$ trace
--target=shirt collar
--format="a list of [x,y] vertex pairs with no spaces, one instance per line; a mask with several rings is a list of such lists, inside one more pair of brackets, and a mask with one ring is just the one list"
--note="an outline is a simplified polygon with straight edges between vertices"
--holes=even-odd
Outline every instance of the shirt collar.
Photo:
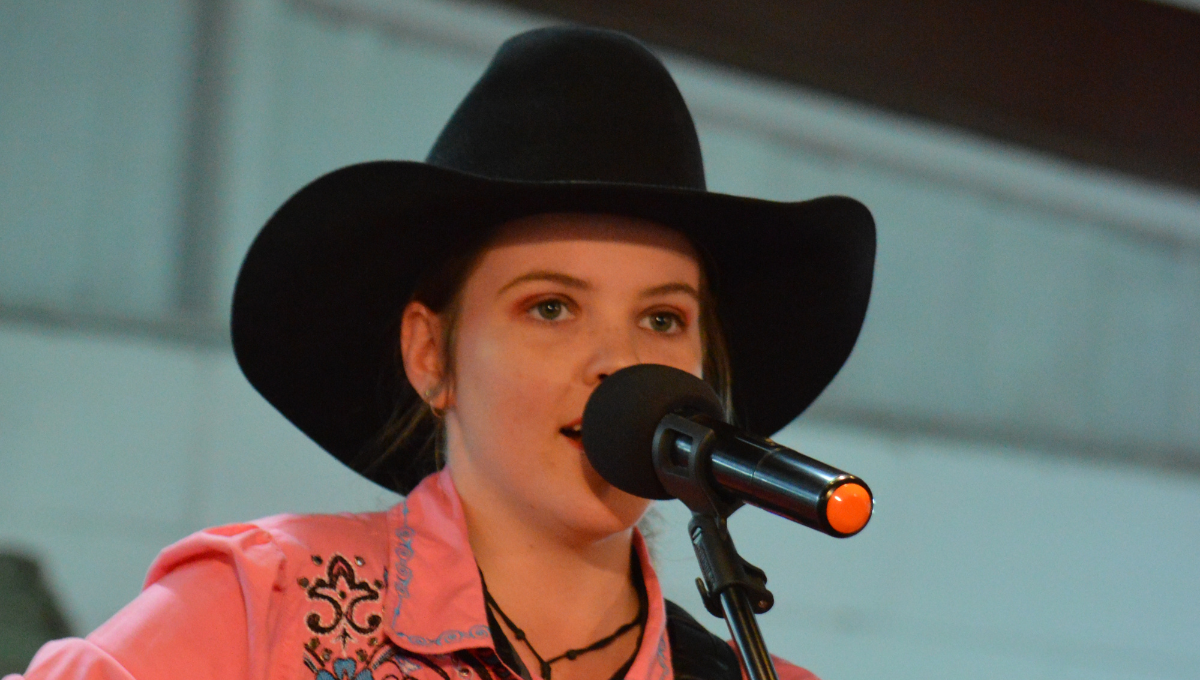
[[[444,470],[426,478],[407,497],[388,511],[390,549],[389,586],[383,599],[387,634],[401,648],[421,654],[444,654],[471,648],[494,648],[487,620],[481,581],[469,543],[461,502],[448,472]],[[630,680],[670,680],[672,675],[663,595],[641,534],[635,528],[633,545],[641,565],[648,601],[646,627],[641,646],[626,676]]]

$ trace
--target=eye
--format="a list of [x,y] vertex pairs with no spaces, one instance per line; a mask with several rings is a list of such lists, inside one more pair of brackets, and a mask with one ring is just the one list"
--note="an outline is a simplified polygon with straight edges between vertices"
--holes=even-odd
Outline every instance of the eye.
[[669,334],[681,333],[685,326],[683,319],[680,315],[674,312],[664,311],[656,311],[648,314],[643,318],[640,324],[641,326],[657,333]]
[[566,301],[555,298],[550,298],[539,301],[530,308],[528,313],[539,320],[548,321],[558,321],[573,318]]

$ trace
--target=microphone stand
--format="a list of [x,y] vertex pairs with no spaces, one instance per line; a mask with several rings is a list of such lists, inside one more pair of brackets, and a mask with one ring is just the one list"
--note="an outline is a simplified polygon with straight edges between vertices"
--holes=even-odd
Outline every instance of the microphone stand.
[[777,674],[754,615],[764,613],[773,606],[774,597],[766,587],[766,575],[761,569],[747,562],[737,553],[725,520],[743,504],[739,501],[731,501],[718,494],[708,482],[706,449],[711,443],[712,431],[700,424],[672,413],[662,420],[654,436],[653,455],[656,471],[665,489],[682,501],[693,513],[689,526],[689,533],[699,564],[702,577],[696,580],[705,608],[716,617],[724,618],[739,653],[739,661],[748,680],[778,680]]
[[713,514],[694,512],[688,528],[702,575],[696,582],[706,609],[715,616],[724,618],[738,650],[742,667],[749,680],[778,680],[777,673],[758,626],[755,615],[769,610],[773,604],[773,596],[766,588],[766,577],[763,571],[742,559],[735,549],[724,518]]

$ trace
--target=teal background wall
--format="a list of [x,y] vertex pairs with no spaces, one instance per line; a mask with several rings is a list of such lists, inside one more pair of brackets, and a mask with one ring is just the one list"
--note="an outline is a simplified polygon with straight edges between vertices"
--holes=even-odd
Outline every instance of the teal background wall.
[[[1200,659],[1200,366],[1200,196],[1069,163],[664,53],[694,113],[714,190],[790,201],[833,192],[857,197],[873,209],[880,233],[877,283],[863,337],[842,374],[811,411],[779,435],[780,440],[864,476],[878,494],[877,516],[861,537],[839,542],[749,508],[734,518],[742,554],[767,569],[778,604],[762,621],[770,648],[827,678],[920,677],[1191,678]],[[148,565],[160,548],[200,527],[281,512],[383,509],[396,497],[355,478],[282,420],[241,378],[225,339],[228,300],[241,255],[270,212],[303,183],[342,164],[378,158],[419,159],[503,38],[544,21],[493,6],[382,0],[249,0],[224,2],[59,0],[0,4],[0,534],[2,546],[40,557],[76,631],[87,633],[135,595]],[[666,503],[657,547],[667,592],[700,614],[681,509]]]

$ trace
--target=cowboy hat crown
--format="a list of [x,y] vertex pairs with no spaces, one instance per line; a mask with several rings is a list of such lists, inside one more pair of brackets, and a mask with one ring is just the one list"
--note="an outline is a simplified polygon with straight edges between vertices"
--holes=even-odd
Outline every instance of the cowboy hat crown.
[[706,189],[699,142],[690,113],[671,76],[657,58],[634,39],[614,31],[550,28],[529,31],[506,42],[446,125],[426,160],[433,165],[487,177],[534,181],[591,181]]

